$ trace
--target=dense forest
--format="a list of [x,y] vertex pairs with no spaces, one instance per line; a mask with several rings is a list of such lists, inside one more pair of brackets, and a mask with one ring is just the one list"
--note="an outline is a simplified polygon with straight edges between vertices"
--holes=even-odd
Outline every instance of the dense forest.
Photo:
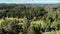
[[[4,5],[0,7],[0,34],[60,34],[60,6],[54,6],[48,5],[42,6],[38,5],[40,6],[36,5],[22,5],[24,4],[20,5],[16,4],[18,5],[13,4],[15,5],[11,4],[8,4],[10,5]],[[47,32],[49,33],[46,33]],[[51,32],[53,33],[50,33]],[[59,33],[56,33],[57,32]]]

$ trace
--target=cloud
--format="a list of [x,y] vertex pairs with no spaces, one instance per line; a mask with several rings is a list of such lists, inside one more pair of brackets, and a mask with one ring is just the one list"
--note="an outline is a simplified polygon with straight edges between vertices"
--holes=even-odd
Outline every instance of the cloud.
[[0,3],[60,3],[60,0],[0,0]]
[[19,0],[21,4],[22,3],[60,3],[60,0]]

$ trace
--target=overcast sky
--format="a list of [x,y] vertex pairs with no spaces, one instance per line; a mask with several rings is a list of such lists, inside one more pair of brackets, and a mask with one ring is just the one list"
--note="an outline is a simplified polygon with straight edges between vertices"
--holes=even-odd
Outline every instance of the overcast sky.
[[0,3],[60,3],[60,0],[0,0]]

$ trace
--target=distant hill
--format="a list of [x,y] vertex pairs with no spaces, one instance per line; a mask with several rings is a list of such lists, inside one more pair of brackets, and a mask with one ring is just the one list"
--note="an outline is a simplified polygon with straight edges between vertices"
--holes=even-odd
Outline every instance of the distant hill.
[[8,4],[0,3],[0,9],[7,9],[8,8],[9,9],[14,7],[18,5],[16,4]]
[[31,6],[35,6],[33,5],[38,6],[48,6],[46,5],[55,6],[60,6],[60,3],[55,3],[57,4],[23,4],[21,5]]
[[60,3],[54,4],[12,4],[0,3],[0,9],[7,9],[8,7],[8,9],[12,8],[16,6],[22,6],[20,5],[25,6],[48,6],[46,5],[55,6],[60,6]]

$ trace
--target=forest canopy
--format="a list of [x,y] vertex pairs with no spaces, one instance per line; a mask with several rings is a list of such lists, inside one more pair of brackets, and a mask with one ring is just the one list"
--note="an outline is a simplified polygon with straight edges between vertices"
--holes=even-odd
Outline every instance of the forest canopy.
[[[10,6],[3,8],[4,7],[0,8],[0,33],[3,34],[31,34],[29,33],[34,34],[43,34],[45,32],[58,31],[60,30],[60,6],[50,6],[52,5],[41,6],[31,5],[33,6],[29,5],[31,6],[27,5],[17,5],[13,7],[12,5],[12,7]],[[9,9],[9,7],[10,7],[10,8]]]

